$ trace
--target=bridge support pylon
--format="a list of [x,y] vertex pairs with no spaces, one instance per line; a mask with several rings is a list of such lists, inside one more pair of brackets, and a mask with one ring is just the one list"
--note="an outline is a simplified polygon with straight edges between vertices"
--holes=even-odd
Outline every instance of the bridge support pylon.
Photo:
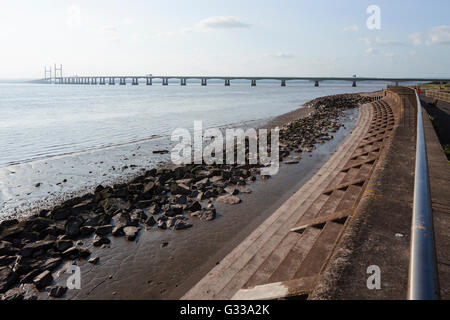
[[126,78],[120,78],[119,83],[119,85],[126,85]]
[[132,85],[136,86],[137,85],[139,84],[138,79],[139,78],[133,78],[132,81]]
[[251,86],[256,86],[256,81],[257,80],[253,79],[251,81]]
[[319,87],[319,81],[316,80],[314,85],[315,87]]
[[115,78],[110,78],[109,81],[109,85],[115,85]]
[[168,84],[168,78],[163,78],[162,80],[162,84],[163,86],[167,86]]
[[202,78],[201,83],[202,86],[207,86],[207,79],[206,78]]
[[286,81],[284,80],[281,81],[281,86],[284,87],[286,86]]
[[230,86],[230,79],[225,79],[225,86]]
[[352,86],[353,87],[357,87],[357,85],[356,81],[353,81]]
[[181,78],[180,82],[181,86],[186,86],[186,78]]

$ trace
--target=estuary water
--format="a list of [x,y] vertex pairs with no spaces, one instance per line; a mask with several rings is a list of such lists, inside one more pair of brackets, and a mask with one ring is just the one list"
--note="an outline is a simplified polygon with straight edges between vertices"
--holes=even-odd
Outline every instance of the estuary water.
[[350,83],[321,83],[321,87],[314,87],[312,83],[288,83],[286,87],[281,87],[279,82],[258,83],[256,87],[251,87],[249,82],[232,83],[228,88],[221,83],[210,83],[206,86],[188,82],[187,87],[172,82],[167,86],[142,84],[138,86],[60,85],[17,83],[0,83],[0,218],[19,208],[64,194],[74,193],[84,189],[88,190],[97,184],[115,180],[119,177],[133,174],[168,160],[166,155],[153,155],[154,150],[167,147],[172,131],[176,128],[192,129],[195,120],[202,120],[204,128],[231,126],[266,121],[300,107],[306,102],[317,97],[333,94],[376,91],[385,88],[387,84],[375,83],[364,83],[353,89]]

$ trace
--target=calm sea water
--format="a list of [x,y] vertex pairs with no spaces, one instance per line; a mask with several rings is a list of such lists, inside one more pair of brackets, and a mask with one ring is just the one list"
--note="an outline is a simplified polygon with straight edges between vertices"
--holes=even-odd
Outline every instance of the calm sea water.
[[290,84],[286,87],[280,87],[279,83],[262,83],[253,88],[247,83],[232,83],[230,88],[218,83],[203,87],[198,84],[189,84],[185,87],[174,84],[167,86],[156,85],[150,86],[141,85],[137,86],[42,85],[38,84],[0,84],[0,167],[21,163],[44,158],[133,142],[158,136],[170,135],[174,128],[192,128],[194,120],[203,120],[205,127],[230,125],[236,123],[269,118],[294,110],[313,98],[333,94],[380,90],[384,84],[362,84],[354,89],[348,83],[338,84],[323,84],[318,88],[313,87],[311,83]]

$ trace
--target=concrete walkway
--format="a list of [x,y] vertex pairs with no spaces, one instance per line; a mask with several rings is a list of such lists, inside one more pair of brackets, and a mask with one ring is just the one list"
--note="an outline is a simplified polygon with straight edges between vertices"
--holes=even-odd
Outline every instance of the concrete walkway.
[[[386,148],[372,177],[368,189],[372,191],[362,199],[357,209],[357,218],[352,221],[345,232],[310,299],[405,299],[407,294],[412,210],[414,183],[416,120],[416,108],[415,97],[412,91],[398,90],[399,99],[391,104],[399,118],[390,146]],[[440,145],[428,115],[423,109],[427,147],[435,231],[438,266],[442,299],[449,299],[450,277],[450,188],[450,167]],[[381,290],[367,288],[367,268],[372,265],[380,266],[381,274]]]

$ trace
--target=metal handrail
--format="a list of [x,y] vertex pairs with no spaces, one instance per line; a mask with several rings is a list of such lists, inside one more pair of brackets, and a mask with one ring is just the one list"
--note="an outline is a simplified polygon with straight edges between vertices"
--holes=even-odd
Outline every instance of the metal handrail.
[[436,261],[436,256],[434,234],[433,220],[430,191],[426,145],[421,103],[416,91],[417,109],[417,131],[416,158],[414,196],[412,226],[412,235],[411,240],[408,293],[408,300],[434,300],[439,299],[440,294]]

